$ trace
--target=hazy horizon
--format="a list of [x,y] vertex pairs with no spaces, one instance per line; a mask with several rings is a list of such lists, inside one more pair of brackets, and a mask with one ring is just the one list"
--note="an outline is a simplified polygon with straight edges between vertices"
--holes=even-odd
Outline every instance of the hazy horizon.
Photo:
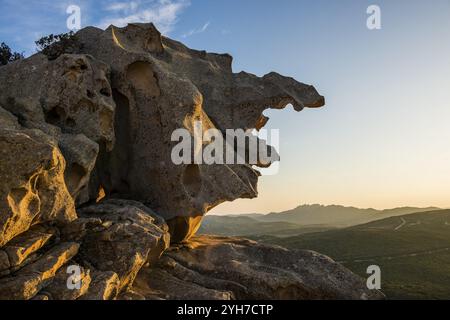
[[371,207],[358,207],[346,205],[338,204],[330,204],[308,203],[303,203],[305,204],[300,204],[296,206],[286,210],[275,211],[267,212],[253,212],[231,213],[222,213],[217,209],[213,212],[208,213],[208,215],[224,216],[243,215],[260,214],[265,215],[273,213],[281,213],[294,210],[300,207],[309,206],[317,206],[330,207],[337,206],[335,207],[354,208],[364,210],[369,210],[373,209],[378,211],[391,210],[406,208],[413,208],[422,209],[435,208],[438,210],[446,210],[450,209],[450,207],[444,207],[428,206],[418,207],[414,206],[406,205],[395,207],[377,207],[379,208]]

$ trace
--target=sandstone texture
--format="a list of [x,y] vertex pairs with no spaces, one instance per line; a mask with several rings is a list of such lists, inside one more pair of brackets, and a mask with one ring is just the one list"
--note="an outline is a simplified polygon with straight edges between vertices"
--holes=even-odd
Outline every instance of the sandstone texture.
[[201,122],[201,130],[215,129],[223,135],[227,129],[260,130],[268,120],[262,112],[269,108],[281,109],[291,103],[296,111],[324,106],[324,99],[313,87],[275,73],[259,77],[244,72],[232,73],[232,56],[193,50],[178,42],[162,36],[152,24],[131,24],[123,28],[111,26],[105,30],[89,27],[76,33],[76,42],[66,54],[57,43],[50,56],[40,53],[0,68],[0,299],[66,300],[221,299],[369,299],[383,297],[379,292],[366,292],[363,281],[338,264],[316,253],[291,251],[278,247],[270,247],[240,239],[194,236],[207,212],[224,201],[257,197],[258,168],[271,165],[259,158],[256,164],[246,160],[240,164],[175,164],[170,156],[177,142],[172,141],[172,133],[177,129],[185,129],[193,136],[196,123]]

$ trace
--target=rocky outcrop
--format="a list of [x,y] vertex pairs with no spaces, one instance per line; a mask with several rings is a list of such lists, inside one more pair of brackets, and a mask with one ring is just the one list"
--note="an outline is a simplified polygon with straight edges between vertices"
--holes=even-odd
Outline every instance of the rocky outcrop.
[[[43,53],[3,67],[0,73],[0,104],[15,116],[23,127],[40,130],[56,141],[66,161],[65,179],[68,190],[78,206],[96,200],[101,192],[107,197],[130,199],[142,202],[168,221],[174,241],[182,241],[196,233],[203,215],[220,203],[241,198],[253,198],[257,196],[257,182],[259,174],[251,164],[175,164],[171,157],[176,142],[172,141],[172,132],[184,128],[193,134],[196,121],[202,121],[202,133],[212,128],[224,133],[229,129],[260,129],[268,121],[262,114],[266,108],[282,108],[291,103],[298,112],[306,107],[321,107],[325,99],[312,87],[272,72],[261,78],[244,72],[233,74],[231,56],[192,50],[180,43],[161,36],[152,24],[131,24],[124,28],[109,27],[105,30],[89,27],[78,32],[76,37],[79,54],[65,54],[49,59]],[[265,167],[269,164],[258,161],[257,165]]]
[[[63,223],[73,221],[76,217],[74,202],[67,189],[64,177],[65,167],[65,160],[59,149],[55,140],[41,131],[29,129],[23,130],[18,127],[0,127],[0,150],[1,158],[0,175],[1,179],[0,186],[0,248],[6,244],[15,237],[20,235],[36,224],[52,221]],[[12,115],[7,115],[7,118],[13,119]],[[2,110],[3,114],[7,114],[6,110]]]
[[353,299],[357,300],[380,299],[384,297],[380,292],[368,290],[363,280],[329,258],[311,251],[292,251],[279,247],[259,244],[250,240],[211,236],[194,237],[188,244],[178,246],[168,250],[155,267],[143,269],[136,280],[133,290],[150,299],[202,300],[228,300],[232,299],[247,300],[263,300],[280,299],[284,300],[339,299]]
[[[192,239],[207,212],[224,201],[256,197],[259,173],[254,167],[267,167],[271,163],[260,158],[253,164],[245,154],[241,164],[198,164],[173,162],[171,156],[175,144],[171,133],[184,128],[190,137],[194,136],[199,121],[201,134],[212,128],[222,137],[227,129],[258,130],[269,120],[261,114],[268,108],[280,109],[291,103],[297,111],[323,106],[324,100],[313,87],[275,73],[260,77],[243,72],[232,73],[231,56],[192,50],[180,43],[161,36],[152,24],[131,24],[124,28],[109,27],[106,31],[89,27],[78,32],[70,54],[59,52],[64,46],[55,46],[50,58],[41,53],[0,68],[0,299],[68,300],[147,299],[300,299],[341,298],[356,299],[379,298],[380,294],[365,290],[360,279],[327,258],[311,252],[293,252],[277,247],[264,246],[245,240],[205,237]],[[195,152],[211,145],[212,139],[193,147]]]
[[49,285],[54,278],[58,270],[72,258],[77,254],[79,246],[77,243],[61,243],[44,254],[34,262],[24,267],[10,276],[0,279],[0,300],[5,299],[13,299],[28,300],[39,294],[39,291]]
[[99,151],[99,144],[105,145],[106,149],[112,149],[115,139],[113,122],[115,106],[111,93],[108,66],[88,55],[62,55],[54,61],[50,61],[43,54],[37,54],[27,59],[2,67],[0,74],[1,89],[0,94],[0,104],[5,110],[1,111],[0,116],[11,124],[11,115],[15,116],[16,120],[23,128],[37,130],[49,136],[59,148],[65,158],[66,166],[64,174],[67,187],[73,199],[79,204],[89,201],[88,185],[91,174],[96,162]]
[[139,270],[146,264],[152,264],[156,262],[164,251],[169,247],[170,237],[168,233],[168,228],[164,221],[150,210],[141,204],[129,201],[112,200],[80,210],[80,221],[87,219],[98,219],[95,224],[91,222],[84,232],[83,243],[80,250],[80,259],[90,265],[94,266],[96,270],[105,271],[113,271],[118,275],[120,283],[119,291],[131,285]]
[[99,187],[104,188],[106,195],[136,200],[144,203],[168,221],[173,240],[182,240],[195,234],[201,221],[201,217],[214,207],[225,201],[232,201],[239,198],[253,198],[257,196],[257,182],[259,174],[251,165],[222,165],[174,164],[171,158],[171,152],[176,143],[170,140],[174,130],[184,128],[193,133],[195,121],[202,121],[202,131],[215,128],[223,132],[228,129],[260,129],[267,121],[261,113],[268,108],[282,108],[291,103],[299,111],[306,107],[321,107],[325,99],[312,87],[275,73],[269,74],[261,78],[244,72],[237,74],[232,73],[232,58],[228,55],[213,54],[189,49],[180,43],[161,36],[152,24],[131,24],[124,28],[109,27],[106,31],[94,28],[83,29],[76,35],[84,51],[111,66],[111,85],[116,107],[116,135],[118,142],[113,150],[100,156],[97,166],[98,181],[91,185],[94,198]]
[[[0,250],[0,264],[3,277],[0,280],[0,299],[27,299],[36,298],[48,300],[72,300],[79,299],[93,300],[114,299],[122,292],[126,292],[132,284],[141,267],[154,265],[163,252],[168,248],[170,240],[168,228],[163,219],[153,213],[150,209],[139,203],[123,200],[109,200],[97,205],[93,205],[79,210],[79,218],[72,222],[58,227],[45,229],[43,224],[34,227],[12,240]],[[72,288],[66,286],[71,275],[76,276],[73,281],[80,286]]]

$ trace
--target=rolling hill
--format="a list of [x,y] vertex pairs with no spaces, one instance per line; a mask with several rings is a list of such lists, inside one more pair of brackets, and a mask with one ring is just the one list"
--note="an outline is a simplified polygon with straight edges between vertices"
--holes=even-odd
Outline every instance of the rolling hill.
[[356,273],[367,278],[366,270],[369,265],[379,265],[382,273],[382,289],[390,299],[450,299],[450,210],[439,210],[392,217],[352,227],[341,229],[282,238],[271,236],[254,236],[253,239],[286,247],[292,249],[309,249],[326,254],[343,264]]
[[295,223],[280,221],[267,222],[246,216],[207,216],[203,222],[199,233],[204,234],[214,234],[224,236],[249,236],[264,235],[282,237],[329,230],[334,228],[329,226],[314,225],[304,226]]
[[270,235],[282,237],[329,230],[348,227],[382,219],[393,216],[398,216],[418,212],[437,210],[439,208],[419,208],[407,207],[385,210],[367,209],[363,209],[333,205],[334,206],[312,205],[302,205],[292,210],[278,213],[272,213],[267,215],[259,214],[219,216],[215,215],[210,215],[205,218],[199,233],[208,234],[215,234],[229,236]]

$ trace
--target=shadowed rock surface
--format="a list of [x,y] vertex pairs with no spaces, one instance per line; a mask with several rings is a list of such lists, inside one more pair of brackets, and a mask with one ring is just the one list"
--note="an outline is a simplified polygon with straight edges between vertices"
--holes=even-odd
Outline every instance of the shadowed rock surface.
[[152,300],[156,298],[183,300],[209,299],[226,300],[234,299],[245,300],[265,300],[276,299],[287,300],[336,299],[382,299],[383,295],[379,291],[368,290],[363,280],[329,258],[311,251],[291,251],[281,247],[264,245],[244,239],[210,236],[198,236],[191,239],[190,243],[172,248],[166,252],[155,267],[142,269],[132,289]]
[[[306,299],[337,298],[354,299],[381,298],[379,293],[366,291],[362,280],[327,258],[310,252],[294,252],[278,247],[268,247],[245,240],[208,237],[190,239],[196,232],[205,213],[223,202],[256,197],[259,173],[248,160],[236,165],[174,164],[170,154],[179,141],[171,141],[175,129],[186,129],[192,137],[197,121],[202,123],[202,133],[214,128],[222,135],[229,129],[261,129],[268,120],[262,113],[267,108],[280,109],[291,103],[297,111],[323,106],[324,100],[313,87],[275,73],[259,77],[244,72],[232,73],[232,56],[193,50],[176,41],[163,37],[152,24],[131,24],[124,28],[109,27],[105,30],[89,27],[78,32],[70,54],[58,51],[62,46],[55,47],[50,58],[41,53],[0,68],[0,299],[69,300],[139,299]],[[266,167],[271,164],[258,158],[255,166]]]

